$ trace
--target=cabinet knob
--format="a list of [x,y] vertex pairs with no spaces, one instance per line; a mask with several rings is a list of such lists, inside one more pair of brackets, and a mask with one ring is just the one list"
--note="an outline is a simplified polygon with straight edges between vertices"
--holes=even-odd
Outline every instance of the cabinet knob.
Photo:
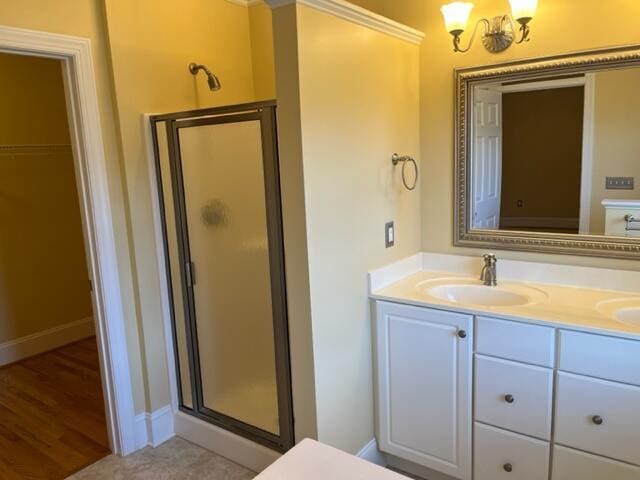
[[464,330],[459,330],[457,334],[459,338],[463,338],[463,339],[467,337],[467,332]]
[[509,394],[506,394],[504,398],[507,403],[510,404],[514,403],[515,399],[513,395]]
[[596,425],[602,425],[603,423],[603,419],[601,416],[597,415],[596,415],[592,417],[592,422]]
[[512,464],[508,463],[504,465],[503,466],[504,471],[508,472],[509,473],[513,471],[513,467]]

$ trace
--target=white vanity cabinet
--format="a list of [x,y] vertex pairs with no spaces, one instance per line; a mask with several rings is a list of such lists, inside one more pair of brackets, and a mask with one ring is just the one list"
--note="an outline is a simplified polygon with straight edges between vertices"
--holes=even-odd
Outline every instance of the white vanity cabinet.
[[467,480],[640,480],[640,341],[613,335],[597,334],[519,320],[515,321],[379,301],[376,305],[377,429],[380,450],[399,458],[453,477]]
[[376,308],[377,422],[377,436],[380,450],[458,479],[471,480],[471,385],[473,330],[473,317],[469,315],[377,301]]

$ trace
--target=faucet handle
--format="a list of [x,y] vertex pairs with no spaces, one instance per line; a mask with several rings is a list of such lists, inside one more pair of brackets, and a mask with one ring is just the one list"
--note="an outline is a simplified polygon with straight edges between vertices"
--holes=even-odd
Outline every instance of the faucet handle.
[[493,265],[496,263],[497,263],[497,259],[495,255],[496,254],[490,253],[488,254],[484,254],[483,257],[484,261],[488,264]]

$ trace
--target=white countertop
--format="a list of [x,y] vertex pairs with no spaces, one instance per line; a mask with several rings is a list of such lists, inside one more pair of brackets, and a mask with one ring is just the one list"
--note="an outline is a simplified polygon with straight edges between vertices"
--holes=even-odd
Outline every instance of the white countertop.
[[346,453],[313,440],[305,439],[288,452],[257,476],[254,480],[408,480],[406,477]]
[[543,291],[547,297],[526,305],[512,306],[485,306],[479,305],[469,306],[440,299],[428,294],[428,287],[444,283],[455,283],[456,279],[478,279],[467,275],[445,272],[423,271],[409,275],[385,287],[372,291],[370,295],[373,299],[442,309],[473,314],[485,314],[489,316],[514,320],[521,320],[534,323],[584,330],[636,339],[640,339],[640,326],[629,325],[618,321],[606,314],[606,307],[602,309],[603,302],[616,302],[627,298],[631,303],[640,302],[640,295],[634,293],[560,285],[552,285],[539,283],[504,281],[502,285],[523,285]]

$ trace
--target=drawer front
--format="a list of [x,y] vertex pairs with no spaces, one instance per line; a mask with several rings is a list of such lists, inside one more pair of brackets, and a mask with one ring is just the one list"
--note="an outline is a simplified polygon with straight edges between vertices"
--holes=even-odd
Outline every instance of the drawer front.
[[640,480],[640,468],[601,457],[580,452],[563,447],[557,446],[554,449],[554,455],[552,480]]
[[640,391],[639,387],[579,376],[561,372],[558,377],[555,440],[559,444],[635,464],[640,466]]
[[476,338],[476,352],[482,354],[548,367],[554,367],[555,351],[555,332],[553,328],[483,317],[477,317]]
[[475,404],[476,420],[513,431],[547,440],[550,440],[552,409],[553,371],[546,368],[520,364],[504,360],[485,357],[477,355],[475,362]]
[[549,443],[476,423],[475,430],[474,480],[548,480],[549,474]]
[[629,340],[592,334],[560,330],[560,353],[559,368],[564,371],[632,384],[640,386],[640,341]]

